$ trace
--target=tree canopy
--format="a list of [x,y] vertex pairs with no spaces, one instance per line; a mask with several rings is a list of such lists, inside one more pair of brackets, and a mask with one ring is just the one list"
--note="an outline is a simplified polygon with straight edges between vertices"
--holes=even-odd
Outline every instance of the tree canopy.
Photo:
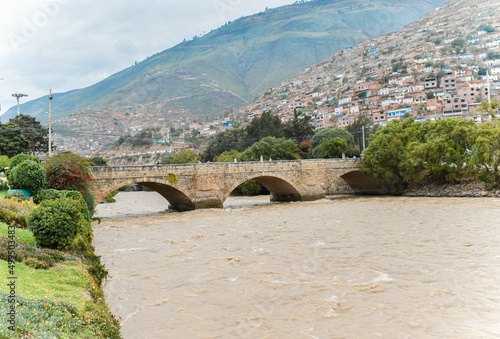
[[196,163],[200,160],[200,155],[197,153],[191,150],[183,150],[177,153],[174,153],[163,159],[162,158],[161,164],[179,164],[192,163]]
[[[48,128],[42,126],[39,121],[34,118],[30,116],[21,114],[10,120],[10,122],[20,128],[24,137],[26,138],[29,144],[29,153],[33,155],[40,153],[48,153]],[[56,146],[52,143],[52,150],[56,150]]]
[[283,138],[266,137],[251,146],[241,153],[239,160],[246,161],[258,161],[262,155],[264,160],[295,160],[299,158],[297,145],[294,141]]
[[[9,122],[5,124],[0,124],[0,153],[11,157],[21,153],[27,153],[33,155],[48,152],[48,128],[43,127],[36,119],[30,116],[21,114],[9,120]],[[52,142],[52,149],[56,148]]]
[[277,115],[273,115],[268,111],[264,111],[260,117],[256,117],[243,129],[230,129],[214,136],[201,156],[201,161],[214,161],[216,157],[226,151],[234,150],[241,152],[266,137],[285,138],[291,139],[298,143],[309,138],[313,133],[314,129],[310,122],[311,118],[300,112],[295,111],[294,116],[291,120],[283,124]]
[[435,180],[451,183],[457,182],[465,177],[481,180],[491,187],[498,187],[500,183],[500,175],[498,170],[500,165],[500,123],[498,119],[494,119],[490,122],[477,125],[472,121],[450,118],[429,122],[420,123],[410,118],[401,121],[396,120],[390,122],[384,127],[379,129],[370,139],[370,144],[363,154],[362,171],[382,180],[398,182],[403,187],[411,183],[415,183],[428,176]]
[[[323,146],[323,151],[320,150],[320,145],[324,142],[331,139],[339,138],[345,141],[347,146],[343,153],[349,156],[355,155],[359,155],[359,147],[355,144],[353,135],[344,129],[333,127],[335,128],[329,128],[318,131],[310,140],[310,153],[312,157],[317,158],[322,158],[326,146]],[[331,142],[330,145],[334,145]]]

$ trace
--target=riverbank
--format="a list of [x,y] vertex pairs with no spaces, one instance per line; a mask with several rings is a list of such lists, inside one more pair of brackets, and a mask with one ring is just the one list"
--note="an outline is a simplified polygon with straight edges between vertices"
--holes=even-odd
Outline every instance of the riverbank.
[[85,252],[51,250],[37,247],[33,234],[29,230],[10,227],[0,222],[0,275],[6,280],[0,286],[0,322],[0,338],[121,338],[119,331],[119,324],[110,312],[105,302],[100,282],[104,269],[91,249]]
[[401,195],[411,197],[493,197],[500,198],[500,189],[487,190],[485,183],[465,179],[456,184],[451,184],[429,181],[425,181],[411,186]]

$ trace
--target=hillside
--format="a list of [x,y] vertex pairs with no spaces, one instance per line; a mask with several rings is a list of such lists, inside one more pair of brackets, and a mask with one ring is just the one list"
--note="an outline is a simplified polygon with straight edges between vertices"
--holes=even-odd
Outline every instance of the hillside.
[[458,117],[479,122],[489,118],[477,112],[477,108],[480,102],[489,98],[500,98],[500,1],[488,0],[480,2],[470,0],[451,0],[421,19],[396,32],[362,42],[355,46],[341,51],[319,63],[307,67],[302,74],[267,91],[265,95],[239,110],[238,114],[251,118],[260,114],[265,109],[279,115],[283,122],[291,118],[294,109],[300,109],[312,117],[316,128],[337,127],[345,128],[354,123],[359,116],[365,116],[374,124],[383,125],[391,120],[410,115],[420,120],[432,120],[450,117]]
[[[400,29],[442,4],[443,0],[416,1],[408,0],[377,0],[368,2],[357,0],[314,0],[273,9],[254,15],[241,18],[200,37],[196,37],[155,55],[100,82],[88,87],[54,95],[54,121],[84,109],[96,110],[107,109],[132,112],[142,115],[161,113],[166,119],[177,114],[196,116],[208,116],[237,108],[250,102],[269,88],[288,78],[295,77],[306,65],[317,63],[349,45]],[[22,110],[42,121],[46,120],[47,101],[44,97],[22,104]],[[11,108],[1,119],[5,120],[15,115],[15,108]]]

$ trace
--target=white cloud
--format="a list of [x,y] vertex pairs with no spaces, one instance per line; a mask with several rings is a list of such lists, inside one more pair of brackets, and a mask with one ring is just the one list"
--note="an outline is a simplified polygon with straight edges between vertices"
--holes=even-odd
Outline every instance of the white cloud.
[[90,85],[151,55],[171,47],[185,39],[202,34],[244,15],[249,15],[263,10],[268,6],[272,8],[295,2],[291,0],[268,0],[264,3],[240,0],[151,0],[144,2],[133,0],[87,0],[16,0],[2,4],[0,15],[0,79],[0,102],[2,106],[1,114],[15,104],[15,99],[11,97],[12,93],[26,93],[31,100],[47,94],[50,88],[55,92],[62,92]]

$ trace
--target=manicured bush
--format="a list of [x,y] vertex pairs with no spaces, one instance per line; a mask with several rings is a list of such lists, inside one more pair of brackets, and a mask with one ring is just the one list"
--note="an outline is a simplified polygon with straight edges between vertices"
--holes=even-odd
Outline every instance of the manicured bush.
[[10,159],[10,171],[18,165],[27,160],[29,160],[39,163],[39,159],[35,156],[33,156],[26,154],[18,154]]
[[26,189],[33,195],[37,193],[41,189],[45,186],[46,180],[46,174],[44,169],[37,163],[31,160],[26,160],[19,164],[10,171],[8,178],[9,184],[12,189]]
[[84,220],[80,211],[79,204],[74,199],[68,198],[58,198],[60,199],[42,201],[41,205],[29,216],[28,225],[35,237],[37,244],[43,247],[59,249],[64,249],[70,247],[77,236],[79,230],[82,227],[80,223]]
[[34,201],[39,204],[45,201],[52,200],[56,200],[62,198],[72,199],[75,203],[80,213],[81,219],[78,223],[78,228],[77,232],[78,236],[77,242],[75,246],[81,249],[91,244],[93,237],[93,233],[91,227],[91,216],[89,211],[87,202],[78,191],[48,189],[44,189],[34,196]]

